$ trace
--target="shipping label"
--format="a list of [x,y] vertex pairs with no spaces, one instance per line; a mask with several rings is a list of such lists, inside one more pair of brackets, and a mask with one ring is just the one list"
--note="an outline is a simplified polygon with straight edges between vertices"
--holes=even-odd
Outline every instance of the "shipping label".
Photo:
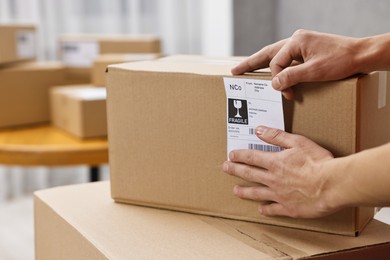
[[227,152],[238,149],[253,149],[265,151],[281,151],[283,148],[268,144],[260,140],[255,134],[256,126],[263,125],[284,130],[284,121],[282,99],[281,92],[274,90],[272,87],[271,81],[267,80],[250,79],[246,78],[234,78],[224,77],[224,83],[227,99]]
[[16,51],[17,57],[23,59],[34,58],[37,56],[36,41],[36,35],[35,31],[27,30],[18,30],[16,33]]
[[65,66],[72,67],[85,68],[89,68],[92,66],[93,62],[98,55],[100,51],[98,42],[94,41],[84,41],[82,42],[62,42],[61,47],[61,54],[62,60]]

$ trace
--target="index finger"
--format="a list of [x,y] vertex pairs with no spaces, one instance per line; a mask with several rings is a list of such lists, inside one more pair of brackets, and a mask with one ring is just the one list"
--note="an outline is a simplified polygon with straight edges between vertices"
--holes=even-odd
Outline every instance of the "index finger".
[[252,55],[234,67],[233,67],[231,71],[233,75],[238,75],[242,74],[246,72],[250,72],[255,70],[268,67],[270,62],[273,58],[283,46],[285,43],[287,39],[285,39],[270,45],[266,46],[256,53]]
[[233,162],[242,163],[253,166],[258,167],[260,167],[269,170],[272,164],[273,165],[274,165],[273,160],[275,160],[275,152],[267,152],[256,150],[246,149],[242,149],[244,150],[234,150],[229,153],[229,159]]

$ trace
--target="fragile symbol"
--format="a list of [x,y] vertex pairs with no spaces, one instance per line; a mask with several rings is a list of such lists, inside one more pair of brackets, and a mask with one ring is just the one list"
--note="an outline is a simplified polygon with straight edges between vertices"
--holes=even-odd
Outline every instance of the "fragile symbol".
[[243,124],[248,125],[248,113],[247,100],[233,99],[228,98],[228,123],[235,124]]
[[241,118],[241,115],[239,113],[240,108],[242,107],[242,103],[241,100],[234,100],[234,106],[237,110],[237,114],[234,116],[237,117]]

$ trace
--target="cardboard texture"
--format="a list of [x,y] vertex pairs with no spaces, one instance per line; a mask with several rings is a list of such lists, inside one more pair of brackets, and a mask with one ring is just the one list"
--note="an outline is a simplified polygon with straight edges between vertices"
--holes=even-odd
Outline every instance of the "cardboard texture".
[[52,86],[63,85],[65,81],[64,76],[64,67],[59,62],[28,62],[0,68],[0,112],[0,127],[6,127],[45,122],[50,121],[49,106],[49,90]]
[[116,64],[120,63],[147,60],[151,60],[159,58],[161,54],[155,53],[143,53],[139,54],[101,54],[94,60],[92,68],[92,84],[98,86],[105,86],[106,84],[105,74],[107,66],[111,64]]
[[82,138],[101,137],[107,135],[106,99],[106,89],[102,87],[97,87],[89,85],[79,85],[81,86],[55,87],[50,91],[51,113],[51,117],[53,125],[77,137]]
[[[112,65],[108,66],[108,98],[107,102],[109,143],[110,169],[112,196],[117,202],[121,202],[257,222],[353,236],[357,235],[371,219],[374,212],[374,208],[348,208],[329,216],[318,219],[295,219],[283,217],[268,217],[260,216],[257,211],[258,202],[242,200],[232,195],[232,188],[237,184],[248,184],[237,178],[222,173],[222,163],[227,159],[226,114],[226,99],[223,77],[232,77],[229,63],[213,61],[209,63],[207,58],[192,63],[193,57],[189,57],[188,60],[174,61],[159,60]],[[288,131],[306,136],[328,149],[336,156],[343,156],[388,142],[390,135],[390,121],[385,119],[390,117],[390,106],[386,105],[378,109],[378,92],[380,88],[387,93],[385,100],[389,100],[390,91],[388,83],[378,86],[379,72],[362,77],[356,77],[334,82],[314,83],[303,84],[295,87],[297,100],[284,105],[286,127]],[[269,73],[252,73],[238,77],[250,77],[256,79],[270,79]]]
[[37,260],[52,259],[346,259],[381,259],[390,253],[390,226],[375,220],[371,222],[360,237],[348,237],[259,224],[149,208],[115,203],[110,199],[109,182],[94,183],[61,187],[36,192],[34,197],[35,231],[35,252]]
[[5,24],[0,24],[0,64],[21,61],[31,60],[35,59],[37,55],[36,42],[36,31],[35,26],[31,25]]

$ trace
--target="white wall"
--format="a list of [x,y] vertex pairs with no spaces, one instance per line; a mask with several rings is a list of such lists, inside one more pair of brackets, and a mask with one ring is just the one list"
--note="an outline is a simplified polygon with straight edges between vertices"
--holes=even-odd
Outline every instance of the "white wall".
[[287,37],[293,33],[296,29],[302,28],[357,37],[359,37],[390,32],[390,1],[386,0],[376,0],[372,1],[362,0],[329,0],[325,1],[317,0],[278,0],[277,38],[279,39]]
[[203,55],[220,56],[227,56],[232,55],[233,51],[233,2],[230,0],[202,0],[201,17],[200,17],[202,37],[202,47],[201,51]]
[[234,0],[234,15],[233,19],[234,23],[234,55],[245,56],[252,54],[262,47],[275,41],[276,35],[276,20],[277,18],[276,13],[277,1],[273,0]]
[[390,6],[390,1],[386,0],[377,0],[373,1],[361,0],[329,0],[325,1],[321,0],[235,0],[234,3],[234,33],[235,37],[234,46],[234,53],[237,55],[249,55],[268,44],[290,36],[296,30],[302,28],[357,37],[360,37],[390,32],[390,20],[389,16]]

